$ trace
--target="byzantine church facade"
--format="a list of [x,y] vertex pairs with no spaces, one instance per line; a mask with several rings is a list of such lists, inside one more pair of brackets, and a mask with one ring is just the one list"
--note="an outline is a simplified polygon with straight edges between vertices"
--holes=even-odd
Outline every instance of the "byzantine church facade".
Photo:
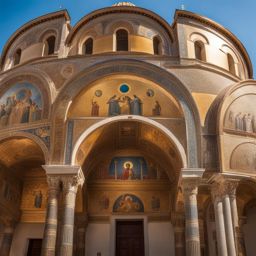
[[256,205],[256,83],[252,78],[252,64],[245,48],[236,36],[219,24],[205,17],[183,10],[176,10],[171,25],[155,13],[127,2],[121,2],[113,6],[93,11],[71,27],[68,11],[63,10],[41,16],[20,27],[7,41],[1,55],[0,70],[0,244],[2,256],[60,255],[95,256],[171,256],[253,256],[255,251]]

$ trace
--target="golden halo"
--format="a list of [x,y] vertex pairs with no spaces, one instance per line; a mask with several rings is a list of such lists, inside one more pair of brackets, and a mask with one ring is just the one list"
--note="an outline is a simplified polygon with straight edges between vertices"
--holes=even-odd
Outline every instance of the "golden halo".
[[126,168],[126,164],[130,164],[130,168],[133,168],[133,163],[130,161],[126,161],[123,166],[125,168]]

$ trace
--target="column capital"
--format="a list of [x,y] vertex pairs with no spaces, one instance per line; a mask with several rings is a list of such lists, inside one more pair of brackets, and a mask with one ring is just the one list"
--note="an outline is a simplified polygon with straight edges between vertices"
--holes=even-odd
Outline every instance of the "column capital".
[[217,198],[221,198],[227,195],[233,197],[236,195],[236,189],[239,183],[239,179],[236,179],[227,175],[221,174],[216,174],[209,179],[208,182],[211,186],[212,197],[215,199]]
[[71,190],[75,189],[75,191],[78,187],[83,185],[85,179],[84,176],[83,171],[79,168],[76,173],[70,174],[61,175],[60,178],[62,182],[63,188],[63,190]]
[[185,195],[188,194],[194,194],[196,195],[198,191],[198,186],[202,178],[203,174],[205,170],[204,169],[194,168],[185,168],[181,170],[182,177],[183,191]]
[[47,175],[47,181],[49,188],[50,189],[59,190],[60,184],[60,180],[59,176],[51,175]]
[[205,169],[199,168],[182,168],[181,171],[182,178],[185,179],[189,178],[190,179],[192,178],[197,179],[201,179],[204,173]]

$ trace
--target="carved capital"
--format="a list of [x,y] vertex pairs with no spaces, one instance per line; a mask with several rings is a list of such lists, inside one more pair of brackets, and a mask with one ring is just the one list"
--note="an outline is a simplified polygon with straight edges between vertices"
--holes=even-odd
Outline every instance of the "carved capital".
[[60,184],[60,180],[58,176],[55,176],[47,175],[47,181],[49,189],[50,190],[59,190]]
[[227,181],[226,182],[226,187],[227,193],[228,193],[230,197],[236,197],[236,190],[239,184],[239,181],[237,180],[229,180]]
[[185,196],[193,195],[197,195],[198,193],[198,187],[200,183],[200,179],[198,178],[185,178],[185,180],[184,178],[182,182],[183,188],[183,192]]
[[76,191],[79,185],[83,185],[84,181],[84,176],[80,166],[64,165],[44,165],[43,168],[45,169],[49,186],[51,188],[56,188],[60,183],[61,182],[63,186],[63,190],[72,190]]
[[236,195],[236,189],[239,183],[239,181],[238,180],[230,179],[229,178],[224,176],[224,175],[219,174],[217,175],[216,175],[210,179],[211,189],[211,193],[214,200],[219,200],[223,198],[225,196],[235,197]]
[[182,169],[182,176],[183,192],[185,196],[188,195],[197,195],[198,191],[198,186],[200,182],[204,172],[204,169],[199,169],[189,168],[185,168],[187,169]]
[[211,184],[211,193],[213,201],[220,200],[223,198],[226,193],[226,190],[224,184],[225,183],[215,182]]
[[61,182],[62,180],[63,190],[66,191],[72,191],[76,193],[79,186],[82,186],[85,180],[83,173],[81,169],[79,169],[77,173],[73,174],[69,174],[60,176]]

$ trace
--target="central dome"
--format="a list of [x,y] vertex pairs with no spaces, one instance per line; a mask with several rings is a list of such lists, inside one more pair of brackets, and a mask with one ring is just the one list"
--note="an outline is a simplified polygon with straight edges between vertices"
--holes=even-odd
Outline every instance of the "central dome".
[[111,5],[114,6],[135,6],[133,3],[129,2],[118,2],[118,3]]

